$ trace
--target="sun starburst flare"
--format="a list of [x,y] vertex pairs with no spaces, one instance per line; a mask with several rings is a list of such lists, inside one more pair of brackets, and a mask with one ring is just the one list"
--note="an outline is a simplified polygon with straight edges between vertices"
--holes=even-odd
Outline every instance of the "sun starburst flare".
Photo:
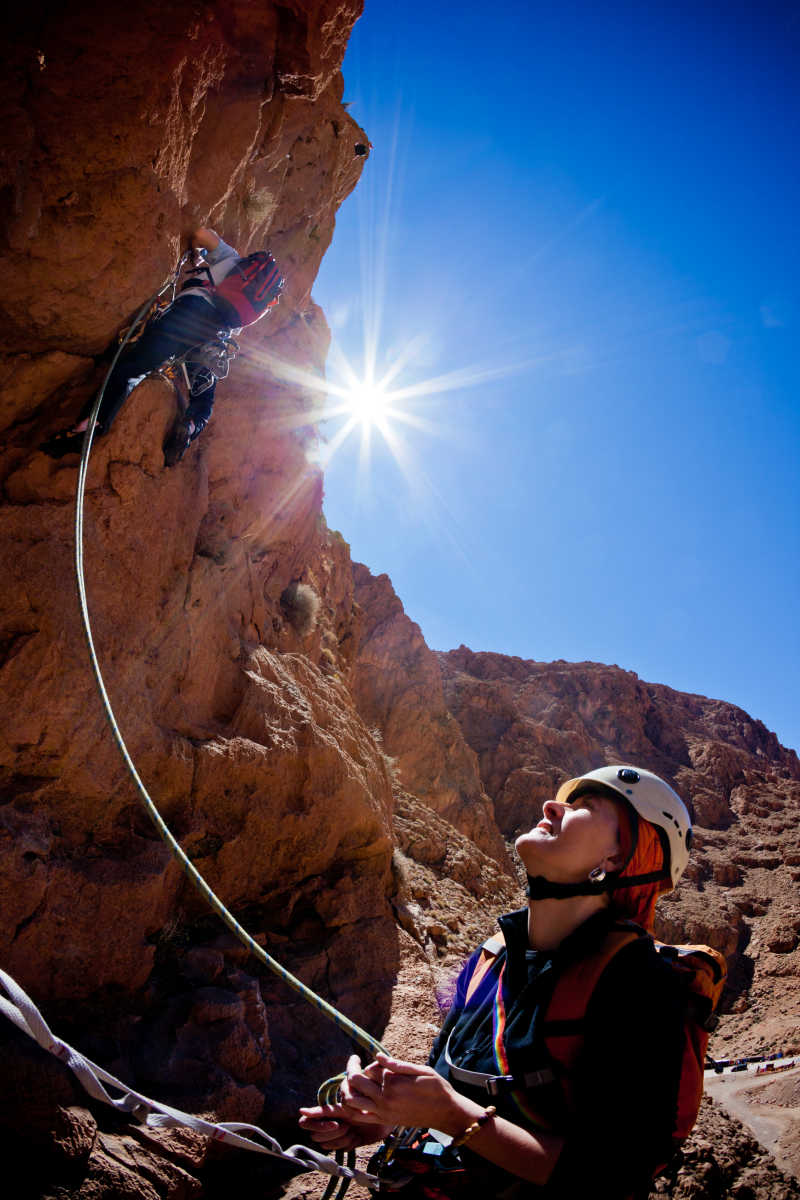
[[319,466],[326,467],[352,436],[360,437],[358,472],[363,483],[371,458],[374,433],[382,439],[409,486],[417,491],[429,489],[421,478],[416,456],[408,439],[409,432],[454,441],[460,434],[460,423],[456,414],[443,418],[441,406],[436,403],[444,393],[454,393],[524,371],[543,359],[492,365],[465,366],[408,383],[403,378],[424,338],[408,339],[401,354],[376,378],[373,365],[376,354],[368,353],[360,370],[355,368],[335,339],[331,346],[329,364],[330,376],[326,378],[261,350],[257,358],[277,380],[305,389],[319,399],[315,421],[334,426],[332,433],[311,452]]

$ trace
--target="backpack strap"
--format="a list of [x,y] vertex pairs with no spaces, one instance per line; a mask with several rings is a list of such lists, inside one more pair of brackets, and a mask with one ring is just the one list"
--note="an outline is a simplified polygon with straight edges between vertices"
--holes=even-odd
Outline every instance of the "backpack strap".
[[[210,268],[204,258],[198,265],[188,268],[186,272],[186,276],[180,287],[179,291],[192,287],[192,288],[201,287],[213,292],[215,289],[214,279]],[[207,278],[201,278],[204,274]]]
[[620,922],[610,929],[600,945],[591,953],[568,964],[560,974],[553,989],[545,1018],[544,1035],[548,1042],[552,1039],[555,1047],[559,1039],[573,1036],[584,1021],[589,1002],[599,980],[608,965],[621,949],[647,935],[645,931],[631,922]]
[[465,1006],[475,993],[486,976],[495,964],[500,954],[505,948],[505,942],[502,934],[495,934],[486,940],[482,946],[466,988],[465,999]]
[[[523,1078],[506,1075],[489,1076],[479,1072],[470,1072],[453,1064],[446,1046],[446,1058],[453,1077],[474,1086],[484,1086],[494,1096],[503,1085],[530,1089],[550,1083],[558,1076],[569,1104],[569,1078],[583,1043],[585,1015],[594,989],[609,963],[623,947],[649,935],[633,922],[620,922],[612,927],[594,952],[567,965],[556,980],[544,1017],[542,1032],[543,1043],[553,1067],[531,1073]],[[465,1006],[498,962],[505,945],[502,934],[491,936],[482,946],[466,988]],[[496,985],[502,988],[502,971]]]
[[593,952],[574,961],[566,966],[555,983],[543,1022],[542,1035],[545,1047],[559,1081],[567,1110],[573,1109],[572,1075],[584,1043],[585,1019],[589,1004],[601,977],[609,964],[623,948],[649,936],[642,928],[631,922],[620,922],[612,927]]

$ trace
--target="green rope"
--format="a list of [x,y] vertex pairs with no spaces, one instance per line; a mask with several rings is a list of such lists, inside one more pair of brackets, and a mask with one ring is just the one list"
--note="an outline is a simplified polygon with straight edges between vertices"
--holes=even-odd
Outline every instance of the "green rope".
[[[191,862],[166,825],[137,771],[118,726],[103,679],[94,645],[87,602],[83,552],[84,500],[89,458],[99,410],[108,381],[121,354],[143,316],[156,297],[152,297],[142,306],[117,350],[92,408],[82,448],[77,487],[75,521],[75,566],[79,603],[91,664],[105,713],[115,741],[147,812],[163,840],[191,882],[231,931],[258,960],[374,1057],[376,1053],[385,1051],[380,1042],[305,985],[265,951],[242,926],[213,891]],[[344,1076],[340,1075],[324,1083],[319,1091],[320,1103],[332,1102]],[[155,296],[163,294],[164,288]]]

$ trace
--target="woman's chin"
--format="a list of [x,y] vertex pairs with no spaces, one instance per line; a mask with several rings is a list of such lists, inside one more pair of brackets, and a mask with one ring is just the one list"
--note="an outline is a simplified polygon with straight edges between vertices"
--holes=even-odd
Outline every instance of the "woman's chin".
[[553,835],[540,828],[535,828],[517,837],[515,844],[515,851],[527,869],[529,874],[535,874],[528,866],[528,860],[539,859],[542,849],[553,842]]

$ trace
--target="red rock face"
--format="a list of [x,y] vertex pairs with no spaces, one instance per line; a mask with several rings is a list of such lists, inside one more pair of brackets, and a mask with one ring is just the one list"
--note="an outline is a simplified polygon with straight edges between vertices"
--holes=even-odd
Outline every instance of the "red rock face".
[[379,728],[386,751],[394,759],[401,784],[468,836],[476,845],[507,867],[508,861],[490,803],[482,788],[475,758],[444,701],[441,672],[435,655],[427,646],[417,625],[407,618],[387,576],[373,577],[365,566],[354,563],[355,597],[364,614],[354,680],[354,695],[359,712],[367,724]]
[[[176,410],[171,388],[150,380],[138,388],[92,456],[85,511],[86,574],[94,636],[115,712],[137,768],[189,855],[254,935],[306,980],[376,1029],[385,1024],[398,947],[391,907],[391,786],[384,755],[353,708],[347,682],[358,626],[348,561],[321,520],[322,479],[307,458],[319,393],[287,381],[285,365],[322,375],[329,331],[309,292],[341,203],[364,166],[352,147],[369,139],[342,108],[339,66],[360,2],[182,4],[27,6],[10,33],[2,97],[5,143],[0,193],[5,229],[0,279],[3,306],[0,418],[4,432],[0,626],[0,908],[0,960],[60,1027],[129,1079],[241,1120],[257,1117],[271,1086],[273,1117],[289,1111],[344,1059],[347,1040],[294,1002],[283,984],[258,981],[251,957],[238,951],[169,857],[137,800],[102,715],[78,618],[71,556],[76,459],[52,461],[36,449],[41,440],[74,417],[102,379],[117,331],[170,271],[191,228],[211,224],[242,251],[268,244],[288,281],[276,312],[242,335],[242,355],[219,394],[211,427],[177,469],[165,471],[160,446]],[[281,597],[300,579],[325,599],[314,625],[302,630]],[[63,1117],[70,1170],[88,1154],[83,1119]]]

